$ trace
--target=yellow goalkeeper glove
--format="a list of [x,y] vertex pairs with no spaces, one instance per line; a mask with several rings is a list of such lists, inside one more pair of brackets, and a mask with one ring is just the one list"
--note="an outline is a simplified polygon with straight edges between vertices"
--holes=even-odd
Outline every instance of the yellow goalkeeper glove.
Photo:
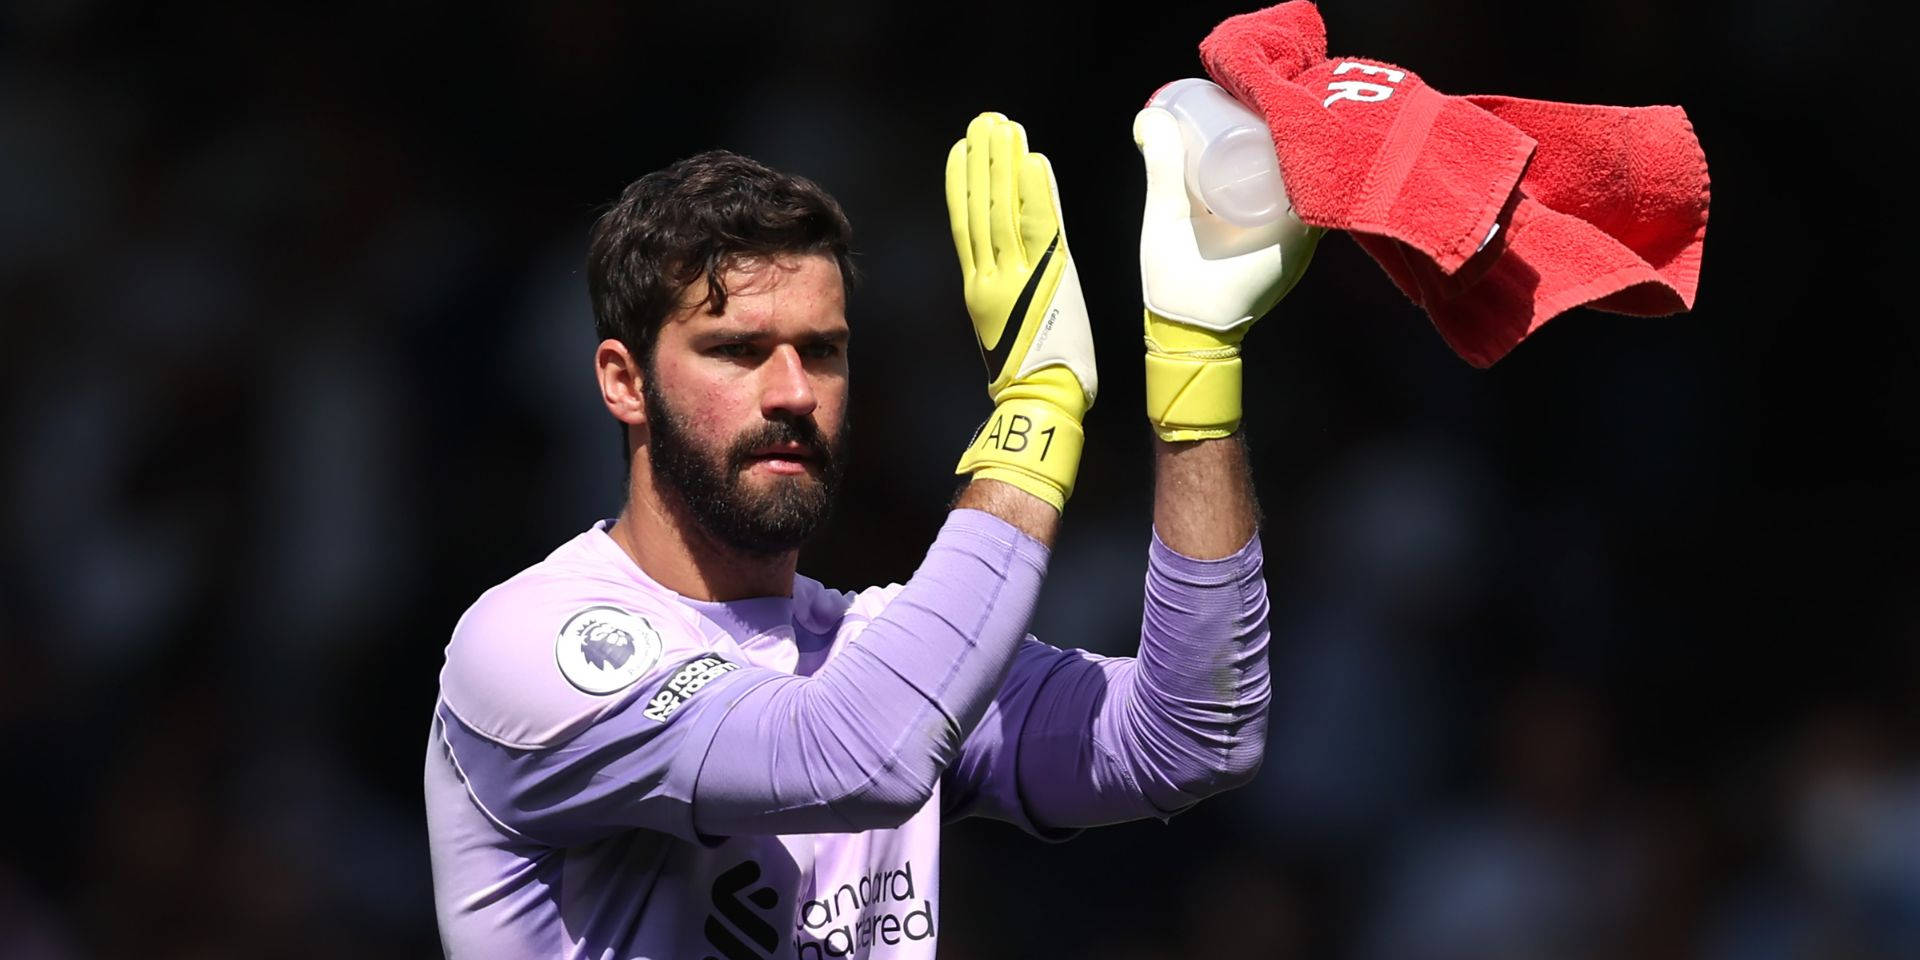
[[997,406],[966,449],[955,472],[1011,483],[1061,509],[1073,488],[1083,444],[1081,421],[1097,395],[1097,377],[1086,305],[1067,243],[1053,171],[1044,155],[1028,152],[1024,128],[998,113],[987,112],[975,118],[947,156],[945,193],[952,234],[964,280],[964,297],[987,368],[989,396]]
[[1184,176],[1185,150],[1177,120],[1165,109],[1150,107],[1137,113],[1132,130],[1146,167],[1147,188],[1140,247],[1145,322],[1147,411],[1159,437],[1171,441],[1224,437],[1238,429],[1242,416],[1240,343],[1247,330],[1291,289],[1305,270],[1323,230],[1300,223],[1290,209],[1254,237],[1220,219],[1188,193]]

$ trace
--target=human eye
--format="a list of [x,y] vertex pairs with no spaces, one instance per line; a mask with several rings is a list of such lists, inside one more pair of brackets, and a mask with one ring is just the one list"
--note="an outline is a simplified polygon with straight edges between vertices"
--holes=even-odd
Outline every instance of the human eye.
[[710,356],[726,359],[749,359],[754,355],[756,347],[749,341],[730,340],[711,345],[704,351]]

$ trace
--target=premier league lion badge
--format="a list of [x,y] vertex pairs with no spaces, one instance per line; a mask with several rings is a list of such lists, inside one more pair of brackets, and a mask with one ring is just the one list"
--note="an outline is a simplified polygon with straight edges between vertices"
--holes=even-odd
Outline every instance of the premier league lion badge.
[[572,685],[585,692],[598,695],[611,693],[627,687],[646,674],[659,661],[663,645],[660,636],[644,618],[615,607],[593,606],[576,612],[560,630],[556,645],[556,658],[561,672]]

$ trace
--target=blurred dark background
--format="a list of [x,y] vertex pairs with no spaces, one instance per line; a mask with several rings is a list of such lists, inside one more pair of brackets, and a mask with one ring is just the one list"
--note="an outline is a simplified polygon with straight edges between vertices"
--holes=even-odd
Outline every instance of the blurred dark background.
[[[1148,533],[1148,437],[1140,412],[1136,235],[1142,187],[1129,119],[1161,81],[1199,73],[1195,46],[1215,21],[1254,6],[645,4],[217,5],[24,0],[0,8],[0,734],[6,840],[0,844],[0,957],[417,957],[437,954],[419,778],[441,651],[455,618],[476,595],[620,506],[616,438],[590,381],[591,325],[580,267],[590,219],[630,179],[696,150],[724,145],[818,180],[848,208],[868,282],[853,301],[855,468],[841,516],[802,568],[841,588],[904,579],[938,526],[963,441],[986,409],[944,221],[939,178],[945,150],[979,109],[1006,111],[1055,162],[1105,368],[1086,461],[1035,633],[1059,645],[1131,651]],[[1897,149],[1900,55],[1872,56],[1867,9],[1819,3],[1379,1],[1326,3],[1332,51],[1401,62],[1443,91],[1687,107],[1711,162],[1715,198],[1698,309],[1680,318],[1566,314],[1488,372],[1469,369],[1354,244],[1330,236],[1300,288],[1249,338],[1249,431],[1266,512],[1276,700],[1266,765],[1256,783],[1172,821],[1112,827],[1051,847],[989,822],[947,828],[942,957],[1888,958],[1920,956],[1920,570],[1915,322],[1893,296],[1912,274],[1905,162]]]

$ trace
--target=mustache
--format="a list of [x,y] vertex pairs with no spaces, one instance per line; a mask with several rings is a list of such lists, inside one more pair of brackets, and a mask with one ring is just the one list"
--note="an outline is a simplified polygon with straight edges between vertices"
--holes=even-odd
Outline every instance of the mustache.
[[754,458],[754,451],[781,444],[796,443],[806,448],[807,455],[819,463],[822,468],[830,473],[835,464],[835,452],[811,419],[794,418],[768,421],[759,427],[739,437],[729,447],[727,458],[729,468],[736,471],[747,467]]

